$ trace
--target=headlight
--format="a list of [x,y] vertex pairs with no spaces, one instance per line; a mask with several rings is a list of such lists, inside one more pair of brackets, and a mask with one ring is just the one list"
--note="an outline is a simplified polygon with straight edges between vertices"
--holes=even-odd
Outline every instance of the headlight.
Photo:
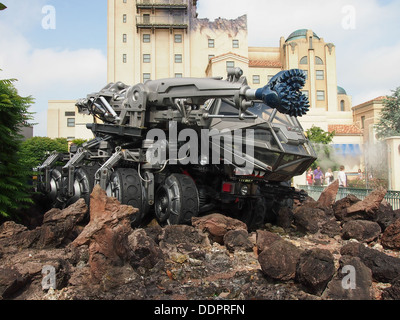
[[245,185],[241,187],[240,191],[243,196],[246,196],[248,194],[249,190],[248,186],[246,185]]

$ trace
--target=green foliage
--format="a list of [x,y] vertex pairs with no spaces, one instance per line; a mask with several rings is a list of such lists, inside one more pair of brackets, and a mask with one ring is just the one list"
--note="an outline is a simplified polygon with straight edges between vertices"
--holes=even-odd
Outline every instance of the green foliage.
[[379,139],[380,139],[392,136],[400,136],[400,86],[396,90],[392,91],[394,93],[390,96],[387,96],[383,101],[383,108],[381,112],[380,119],[378,123],[375,127],[377,131],[377,135]]
[[306,132],[306,134],[309,140],[315,143],[325,144],[326,145],[331,143],[332,142],[335,135],[335,132],[330,133],[325,131],[321,128],[313,125],[312,128],[308,129]]
[[72,143],[77,145],[78,147],[82,146],[86,141],[87,143],[87,140],[83,139],[76,139],[72,140]]
[[325,131],[321,128],[313,125],[310,129],[306,130],[306,135],[311,142],[316,153],[318,158],[312,165],[312,170],[319,166],[325,171],[330,168],[334,171],[337,169],[338,165],[335,161],[332,156],[332,151],[330,145],[335,135],[335,132],[330,133]]
[[14,80],[1,80],[0,83],[0,216],[8,217],[12,217],[16,210],[32,202],[29,193],[29,185],[28,185],[30,170],[23,165],[19,160],[18,154],[21,145],[22,137],[20,133],[21,126],[28,126],[28,121],[32,119],[32,114],[27,110],[33,101],[32,97],[23,97],[19,96],[17,91],[13,84]]
[[2,3],[0,3],[0,11],[3,10],[5,10],[7,7]]
[[40,164],[45,160],[49,153],[55,151],[63,153],[68,153],[68,144],[67,139],[63,138],[59,138],[53,139],[46,137],[34,137],[22,142],[20,152],[19,154],[21,163],[27,168],[31,169],[36,167]]

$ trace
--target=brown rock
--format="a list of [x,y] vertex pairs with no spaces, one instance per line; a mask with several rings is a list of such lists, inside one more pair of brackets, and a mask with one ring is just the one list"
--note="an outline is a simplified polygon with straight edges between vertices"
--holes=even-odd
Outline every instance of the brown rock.
[[276,241],[282,240],[282,238],[278,235],[274,233],[264,230],[257,230],[256,233],[256,241],[258,252],[262,252],[264,250],[268,248]]
[[264,274],[273,279],[277,280],[286,281],[294,279],[296,271],[296,266],[299,260],[302,251],[292,244],[284,240],[280,240],[273,243],[269,248],[262,251],[258,257],[259,262],[262,270]]
[[346,214],[349,216],[359,213],[363,214],[364,212],[365,216],[367,220],[370,215],[375,216],[374,214],[376,210],[378,210],[379,207],[387,192],[387,190],[382,187],[379,187],[379,188],[373,191],[363,200],[354,204],[346,209]]
[[320,231],[321,226],[327,222],[328,218],[323,210],[316,208],[303,207],[295,208],[294,215],[294,223],[297,228],[300,232],[314,234]]
[[225,245],[228,250],[232,252],[237,251],[243,251],[252,252],[253,250],[253,243],[249,240],[249,236],[247,231],[242,229],[238,230],[231,230],[227,232],[224,236],[223,240]]
[[382,246],[388,249],[400,249],[400,218],[393,223],[389,226],[387,227],[382,236],[381,241]]
[[221,214],[213,214],[202,217],[196,217],[192,218],[192,225],[203,232],[207,232],[212,240],[217,242],[223,245],[223,238],[226,233],[231,230],[241,230],[239,229],[247,230],[247,225],[243,222],[239,220],[231,218]]
[[164,260],[164,256],[161,250],[157,245],[152,238],[149,237],[143,229],[137,229],[132,232],[128,237],[128,241],[130,249],[130,265],[134,268],[142,267],[146,269],[150,269],[157,265],[160,261],[162,265]]
[[334,259],[332,253],[327,250],[317,248],[309,250],[302,253],[299,260],[296,271],[296,280],[303,285],[306,291],[313,294],[321,295],[329,281],[331,280],[335,272]]
[[132,215],[138,212],[133,206],[121,205],[116,198],[107,197],[106,192],[98,185],[96,185],[90,197],[90,222],[78,237],[72,244],[76,246],[89,245],[89,263],[92,280],[96,282],[100,281],[112,271],[113,266],[123,266],[125,262],[129,261],[129,253],[128,236],[132,231],[130,223]]
[[378,223],[370,221],[362,220],[354,220],[347,222],[343,225],[342,234],[342,238],[346,240],[351,239],[355,239],[361,242],[371,242],[378,238],[381,233],[381,228]]
[[[372,272],[358,257],[342,256],[339,261],[340,267],[335,277],[328,285],[322,296],[323,299],[336,300],[369,300],[373,297],[371,296],[372,280]],[[352,280],[350,272],[353,272],[355,277]],[[350,281],[354,281],[354,287],[352,287]]]
[[336,180],[326,188],[324,190],[321,194],[317,202],[319,207],[327,207],[331,206],[335,203],[337,194],[339,187],[339,182],[340,181]]
[[344,198],[339,200],[334,203],[332,207],[333,207],[334,214],[337,220],[343,221],[345,216],[346,216],[346,209],[350,207],[356,203],[362,201],[355,196],[351,194]]

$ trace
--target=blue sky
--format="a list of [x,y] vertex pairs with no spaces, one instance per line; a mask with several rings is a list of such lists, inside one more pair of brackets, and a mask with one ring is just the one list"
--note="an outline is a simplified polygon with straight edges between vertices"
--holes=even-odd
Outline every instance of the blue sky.
[[[0,13],[0,70],[0,78],[14,77],[18,79],[17,87],[22,95],[31,95],[37,100],[32,109],[36,114],[34,134],[40,136],[46,136],[47,114],[47,101],[68,99],[75,100],[100,89],[106,84],[107,42],[107,0],[0,0],[9,8]],[[353,106],[378,96],[388,94],[400,85],[400,0],[305,0],[301,1],[293,0],[198,0],[199,17],[213,19],[219,17],[234,18],[243,14],[248,14],[249,46],[277,47],[281,36],[286,37],[296,29],[311,29],[326,41],[335,43],[337,56],[338,84],[346,89],[353,99]],[[55,10],[56,28],[47,30],[42,27],[42,20],[47,17],[42,11],[44,7],[51,5]],[[350,13],[353,25],[346,24]]]

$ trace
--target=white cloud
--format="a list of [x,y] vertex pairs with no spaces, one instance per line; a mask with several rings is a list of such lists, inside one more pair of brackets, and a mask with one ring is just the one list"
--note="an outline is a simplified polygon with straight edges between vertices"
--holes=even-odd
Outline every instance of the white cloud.
[[47,118],[46,113],[48,100],[75,99],[85,97],[87,93],[101,89],[106,83],[106,72],[107,60],[101,50],[91,49],[72,50],[52,48],[38,49],[16,28],[10,28],[4,23],[0,22],[0,68],[4,70],[0,74],[0,78],[18,78],[16,86],[20,94],[25,96],[32,95],[35,99],[35,104],[32,109],[36,114],[34,122],[38,123],[34,130],[34,135],[46,136]]
[[[335,43],[337,56],[338,85],[343,86],[353,98],[353,103],[359,103],[378,96],[387,94],[400,85],[400,79],[397,74],[400,69],[400,39],[398,32],[400,25],[400,1],[390,1],[385,5],[376,0],[337,0],[333,1],[305,0],[301,1],[293,0],[272,1],[258,0],[201,0],[198,7],[199,17],[207,17],[211,19],[222,17],[231,19],[246,13],[248,16],[249,46],[278,46],[280,37],[287,37],[292,32],[298,29],[311,29],[327,42]],[[345,10],[346,6],[354,9],[355,29],[344,29],[343,24],[352,12]]]

